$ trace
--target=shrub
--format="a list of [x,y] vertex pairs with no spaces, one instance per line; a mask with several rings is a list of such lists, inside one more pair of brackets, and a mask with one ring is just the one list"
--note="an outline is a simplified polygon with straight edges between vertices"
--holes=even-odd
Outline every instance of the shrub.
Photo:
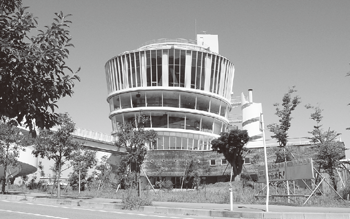
[[137,191],[135,188],[131,187],[127,189],[126,188],[124,195],[123,193],[122,201],[123,205],[123,209],[130,210],[138,209],[142,206],[148,206],[152,205],[152,201],[150,197],[149,198],[149,193],[144,193],[140,196],[142,197],[138,197]]
[[348,184],[343,190],[342,189],[340,193],[342,197],[344,200],[349,200],[348,197],[350,198],[350,185]]

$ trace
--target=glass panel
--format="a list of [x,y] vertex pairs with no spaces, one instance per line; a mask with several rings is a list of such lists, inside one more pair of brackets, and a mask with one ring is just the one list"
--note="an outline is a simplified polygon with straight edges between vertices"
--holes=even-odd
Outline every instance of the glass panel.
[[224,117],[226,113],[226,104],[222,102],[221,106],[221,110],[220,115]]
[[193,94],[188,94],[182,93],[181,96],[181,105],[180,107],[182,108],[195,109],[195,100],[196,100],[195,96],[189,96]]
[[198,145],[198,150],[204,150],[203,147],[203,138],[202,140],[201,136],[199,136]]
[[132,92],[134,93],[131,93],[132,99],[133,108],[140,107],[145,107],[145,93],[136,92]]
[[176,137],[172,135],[176,134],[174,133],[170,133],[171,137],[170,135],[170,145],[169,145],[171,150],[172,148],[173,150],[176,149]]
[[168,132],[164,132],[164,148],[165,150],[169,149],[169,139]]
[[194,141],[193,150],[198,150],[198,135],[194,135]]
[[220,134],[221,132],[221,127],[222,123],[220,121],[214,120],[214,132],[213,130],[214,134]]
[[131,108],[130,95],[129,93],[125,94],[121,94],[120,96],[121,106],[122,109],[128,108]]
[[146,54],[146,70],[147,82],[147,86],[151,86],[151,60],[150,51],[147,51]]
[[187,138],[183,136],[182,139],[182,148],[183,150],[187,150]]
[[227,131],[226,128],[227,130],[227,125],[225,124],[223,124],[222,132],[226,132]]
[[177,92],[163,92],[163,106],[166,107],[174,107],[179,108],[179,93]]
[[167,114],[161,113],[152,113],[151,122],[152,120],[152,125],[153,129],[154,127],[158,127],[167,128]]
[[133,52],[131,55],[130,53],[131,59],[131,64],[130,62],[132,73],[132,87],[136,87],[136,80],[135,65],[135,56],[134,58],[135,54]]
[[128,113],[124,114],[124,119],[125,123],[130,123],[135,124],[135,114],[133,113]]
[[207,111],[209,110],[209,102],[207,97],[199,96],[197,98],[197,108],[198,110]]
[[157,74],[158,86],[162,86],[162,50],[157,50]]
[[191,88],[195,88],[196,71],[196,66],[197,52],[193,51],[192,54],[192,61],[191,65],[192,63],[191,72]]
[[189,130],[200,130],[200,116],[196,115],[187,115],[186,118],[186,129]]
[[203,53],[202,63],[201,68],[202,69],[201,74],[201,80],[200,78],[201,82],[201,90],[204,90],[205,76],[205,69],[206,71],[205,64],[205,59],[206,55],[207,54]]
[[112,98],[113,106],[113,110],[117,110],[120,109],[120,103],[119,96],[115,96]]
[[159,150],[165,149],[164,148],[164,143],[163,136],[163,132],[158,132],[158,137],[157,146]]
[[215,60],[216,56],[212,56],[211,71],[211,75],[210,88],[210,92],[213,92],[214,77],[215,73],[214,74],[215,65],[214,67],[215,63]]
[[213,122],[213,118],[211,118],[203,117],[202,120],[202,131],[210,133],[212,133]]
[[189,134],[188,139],[188,143],[187,141],[188,146],[188,150],[193,150],[193,134]]
[[110,112],[111,111],[115,110],[114,109],[113,103],[113,99],[112,97],[109,101]]
[[181,50],[180,61],[180,87],[184,87],[185,85],[185,74],[186,58],[185,51],[183,50]]
[[171,113],[170,115],[169,113],[169,128],[175,128],[184,129],[184,124],[185,118],[184,118],[185,116],[184,115]]
[[181,137],[177,136],[181,134],[177,133],[176,142],[176,149],[181,150],[181,146],[182,140],[181,142]]
[[211,102],[210,112],[217,114],[219,114],[220,106],[221,101],[217,99],[213,98],[212,97]]
[[150,91],[152,92],[147,92],[146,95],[147,103],[147,107],[158,106],[162,106],[162,93],[158,91]]

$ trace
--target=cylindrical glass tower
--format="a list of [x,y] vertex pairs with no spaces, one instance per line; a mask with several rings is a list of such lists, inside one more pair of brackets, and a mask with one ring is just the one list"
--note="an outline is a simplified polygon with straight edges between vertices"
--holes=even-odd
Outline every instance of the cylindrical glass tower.
[[155,130],[159,137],[157,143],[149,147],[150,150],[192,150],[207,151],[211,150],[210,141],[219,136],[220,132],[226,131],[228,124],[228,113],[231,109],[231,96],[234,73],[234,66],[229,60],[212,51],[207,47],[198,45],[193,42],[181,39],[175,40],[162,39],[143,46],[136,50],[125,52],[111,59],[106,63],[105,68],[108,90],[108,96],[107,100],[110,106],[110,116],[114,133],[118,130],[119,124],[134,120],[137,116],[142,115],[150,118],[145,127]]

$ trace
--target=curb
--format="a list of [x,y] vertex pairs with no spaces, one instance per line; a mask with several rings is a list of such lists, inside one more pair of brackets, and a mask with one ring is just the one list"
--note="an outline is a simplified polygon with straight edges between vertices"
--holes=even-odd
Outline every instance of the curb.
[[[301,213],[293,212],[261,212],[233,211],[211,210],[196,209],[182,208],[175,208],[155,206],[143,206],[138,210],[150,213],[170,215],[202,216],[209,217],[220,217],[262,219],[350,219],[350,213],[309,213],[305,212]],[[104,203],[88,202],[81,200],[73,200],[55,199],[19,196],[15,195],[0,195],[0,199],[4,200],[27,201],[35,203],[40,203],[61,205],[65,205],[78,206],[86,208],[103,209],[122,209],[122,205],[119,203]]]

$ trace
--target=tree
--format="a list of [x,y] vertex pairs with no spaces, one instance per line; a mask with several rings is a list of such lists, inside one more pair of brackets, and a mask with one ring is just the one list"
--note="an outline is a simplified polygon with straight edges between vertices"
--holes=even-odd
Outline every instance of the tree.
[[341,164],[340,160],[345,158],[345,151],[346,149],[343,143],[337,141],[337,137],[341,134],[333,130],[328,129],[327,131],[323,131],[321,123],[323,118],[322,113],[323,110],[318,106],[312,106],[309,104],[305,106],[307,109],[311,109],[314,111],[311,114],[310,118],[316,122],[313,130],[308,132],[313,136],[309,138],[313,143],[317,145],[317,150],[314,159],[319,171],[322,170],[329,175],[333,188],[337,191],[337,169],[344,167]]
[[[68,48],[74,46],[70,42],[72,38],[69,31],[69,25],[70,21],[66,19],[69,15],[65,15],[61,12],[57,13],[53,23],[49,26],[45,26],[45,30],[38,30],[36,18],[30,13],[26,11],[27,7],[22,7],[20,0],[4,0],[0,2],[0,105],[0,117],[15,118],[19,124],[24,120],[24,124],[28,127],[33,136],[35,136],[35,126],[42,128],[50,128],[59,123],[59,115],[53,111],[57,108],[56,102],[63,97],[72,95],[75,80],[79,80],[79,78],[66,63],[69,53]],[[39,33],[36,35],[30,35],[31,31]],[[66,74],[67,69],[71,74]]]
[[79,194],[81,190],[81,176],[83,172],[83,182],[85,186],[86,182],[85,178],[87,174],[88,169],[93,167],[93,166],[97,164],[96,156],[96,152],[94,151],[88,150],[81,147],[81,148],[74,152],[73,151],[74,154],[72,159],[71,164],[73,167],[73,172],[71,176],[71,180],[69,180],[74,182],[75,175],[78,179],[78,182]]
[[62,171],[62,167],[69,162],[73,160],[76,153],[81,147],[81,144],[77,141],[73,140],[72,134],[75,129],[75,124],[68,115],[67,113],[63,114],[59,114],[59,125],[57,130],[53,131],[45,129],[40,131],[38,136],[35,142],[35,147],[33,151],[33,154],[42,158],[46,158],[55,162],[53,167],[56,173],[57,180],[56,180],[58,184],[57,189],[57,195],[60,199],[60,178]]
[[10,120],[6,121],[2,120],[0,123],[0,166],[4,167],[3,177],[0,181],[2,182],[2,186],[1,190],[4,195],[5,191],[5,186],[9,176],[7,176],[8,168],[10,167],[14,167],[18,165],[18,159],[20,151],[24,151],[24,147],[21,145],[23,138],[20,131],[17,127],[18,123],[14,120]]
[[192,160],[186,161],[186,166],[185,173],[183,179],[186,185],[186,187],[187,189],[190,184],[193,189],[194,187],[198,190],[200,182],[199,165],[198,166],[199,162],[200,161],[191,159]]
[[219,138],[211,141],[212,149],[213,151],[217,151],[218,153],[222,153],[227,161],[230,163],[232,170],[233,173],[232,178],[234,180],[236,176],[240,174],[243,166],[244,160],[242,156],[243,154],[244,146],[249,140],[249,136],[247,131],[246,130],[242,130],[236,129],[237,130],[232,130],[229,132],[223,132],[221,133]]
[[276,161],[276,163],[283,162],[287,160],[291,159],[291,157],[290,152],[287,153],[287,157],[285,151],[288,140],[288,131],[291,125],[291,121],[292,119],[291,114],[300,103],[300,97],[298,96],[293,96],[293,93],[297,92],[297,91],[294,86],[293,87],[289,89],[287,93],[283,95],[282,102],[282,107],[281,109],[279,103],[275,103],[274,105],[276,108],[276,112],[275,114],[280,118],[279,120],[279,124],[274,123],[267,126],[270,132],[271,132],[275,134],[270,137],[277,139],[277,141],[280,147],[284,149],[282,154],[281,151],[277,151],[276,156],[277,156]]
[[[153,130],[145,130],[144,126],[147,122],[149,118],[144,116],[140,116],[135,119],[135,121],[128,122],[120,126],[120,131],[116,133],[117,140],[115,144],[117,147],[126,149],[126,154],[122,157],[120,168],[123,175],[133,172],[135,173],[135,183],[139,182],[141,167],[147,153],[147,144],[150,145],[155,142],[156,142],[157,136],[156,132]],[[140,197],[140,189],[139,192]]]
[[109,165],[107,161],[109,156],[105,155],[103,156],[102,157],[100,163],[95,167],[96,171],[99,171],[98,173],[96,172],[97,180],[99,181],[97,190],[98,190],[104,186],[104,185],[109,183],[109,177],[112,171],[112,168],[110,164]]

